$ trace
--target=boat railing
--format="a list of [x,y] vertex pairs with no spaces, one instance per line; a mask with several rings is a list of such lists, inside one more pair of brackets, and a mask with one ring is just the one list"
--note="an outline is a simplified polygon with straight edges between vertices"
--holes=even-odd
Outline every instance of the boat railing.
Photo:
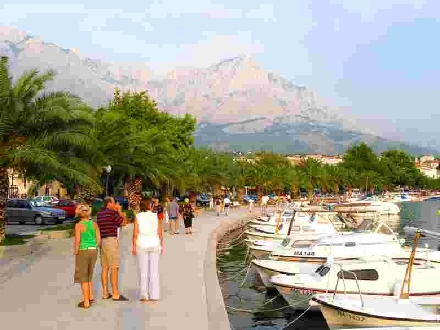
[[[348,270],[344,270],[342,266],[338,264],[335,264],[335,266],[339,266],[340,272],[341,270],[341,275],[343,280],[344,288],[344,294],[347,294],[346,287],[345,278],[344,273],[348,273],[353,275],[355,279],[358,290],[359,295],[361,302],[362,309],[364,306],[364,302],[360,288],[359,283],[357,276],[354,272]],[[339,283],[340,276],[337,276],[337,280],[335,288],[333,293],[332,300],[335,297]]]

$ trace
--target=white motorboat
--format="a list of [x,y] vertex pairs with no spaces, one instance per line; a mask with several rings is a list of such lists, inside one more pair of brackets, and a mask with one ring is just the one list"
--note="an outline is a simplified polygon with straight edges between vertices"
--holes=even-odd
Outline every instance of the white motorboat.
[[352,232],[339,232],[329,236],[320,238],[315,241],[308,241],[302,238],[295,240],[291,238],[287,238],[281,242],[273,241],[255,241],[248,247],[255,258],[263,258],[269,256],[273,259],[287,261],[325,262],[328,256],[332,256],[337,259],[355,258],[371,254],[381,254],[385,248],[387,255],[391,255],[402,249],[401,245],[404,241],[399,241],[398,237],[390,227],[383,222],[373,222],[369,220],[364,220],[359,228]]
[[[270,280],[272,284],[293,307],[305,310],[308,306],[307,299],[317,294],[326,293],[336,293],[357,294],[359,290],[362,295],[381,297],[392,296],[402,286],[404,270],[408,267],[409,258],[403,259],[394,259],[378,256],[380,257],[364,257],[354,260],[339,260],[334,263],[329,262],[316,268],[315,273],[290,275],[281,274],[273,276]],[[440,282],[431,280],[440,276],[440,263],[423,260],[417,260],[414,264],[412,271],[413,281],[413,286],[409,296],[427,297],[440,296]],[[337,286],[340,279],[344,279],[343,285]],[[440,260],[438,256],[434,259]]]
[[[289,224],[283,225],[281,229],[277,229],[282,233],[272,233],[252,231],[249,230],[245,231],[248,241],[259,240],[276,240],[281,241],[287,237],[290,237],[297,240],[302,234],[304,237],[308,237],[315,240],[323,236],[333,234],[337,232],[335,226],[342,226],[341,222],[337,224],[331,221],[328,215],[324,213],[313,213],[308,219],[307,221],[302,221],[297,224],[296,221],[296,217],[291,220]],[[277,231],[275,227],[274,232]]]
[[332,205],[332,210],[339,212],[346,213],[361,213],[365,212],[374,213],[380,215],[391,215],[400,213],[400,208],[395,204],[390,202],[386,202],[380,201],[375,198],[371,197],[367,197],[359,201],[337,204]]
[[[423,297],[418,290],[411,290],[411,285],[419,286],[423,291],[429,286],[438,287],[437,280],[439,272],[431,275],[431,283],[427,277],[427,282],[423,284],[420,282],[424,278],[417,272],[413,273],[416,257],[417,243],[420,236],[427,236],[440,239],[440,234],[435,232],[415,228],[407,227],[406,231],[415,232],[414,246],[406,270],[405,275],[401,284],[400,292],[395,292],[393,296],[385,296],[379,297],[371,295],[367,296],[362,293],[362,289],[359,285],[360,280],[355,278],[358,285],[358,295],[332,294],[320,294],[314,297],[310,304],[312,306],[319,306],[327,322],[331,329],[346,329],[347,327],[368,328],[372,327],[384,329],[388,328],[393,330],[397,327],[406,327],[403,329],[426,329],[435,327],[440,329],[440,317],[439,313],[440,301],[440,296],[438,295],[427,297]],[[421,278],[412,282],[413,276],[417,274]]]

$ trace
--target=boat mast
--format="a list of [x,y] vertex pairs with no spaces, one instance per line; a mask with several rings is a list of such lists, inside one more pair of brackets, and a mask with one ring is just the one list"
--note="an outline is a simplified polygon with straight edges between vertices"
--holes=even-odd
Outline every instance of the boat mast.
[[[419,238],[421,237],[421,234],[419,230],[416,231],[414,239],[413,247],[409,260],[405,275],[404,280],[402,284],[400,295],[400,299],[409,299],[411,278],[412,269],[414,262],[415,255]],[[407,287],[407,291],[405,294],[405,284]]]

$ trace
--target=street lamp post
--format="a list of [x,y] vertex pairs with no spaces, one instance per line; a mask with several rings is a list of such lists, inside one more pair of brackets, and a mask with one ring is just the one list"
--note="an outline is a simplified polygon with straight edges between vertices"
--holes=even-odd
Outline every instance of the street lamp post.
[[109,173],[111,172],[112,168],[109,164],[108,166],[107,166],[104,168],[107,174],[106,181],[106,196],[108,196],[108,189]]

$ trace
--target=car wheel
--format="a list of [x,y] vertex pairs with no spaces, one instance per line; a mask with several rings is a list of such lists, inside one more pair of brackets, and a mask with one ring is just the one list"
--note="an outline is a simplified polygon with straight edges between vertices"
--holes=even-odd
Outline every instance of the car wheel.
[[43,220],[42,216],[38,215],[36,217],[35,215],[34,221],[36,225],[43,225],[45,224],[44,222],[44,218]]
[[57,219],[56,224],[61,224],[65,221],[63,220],[58,220]]

